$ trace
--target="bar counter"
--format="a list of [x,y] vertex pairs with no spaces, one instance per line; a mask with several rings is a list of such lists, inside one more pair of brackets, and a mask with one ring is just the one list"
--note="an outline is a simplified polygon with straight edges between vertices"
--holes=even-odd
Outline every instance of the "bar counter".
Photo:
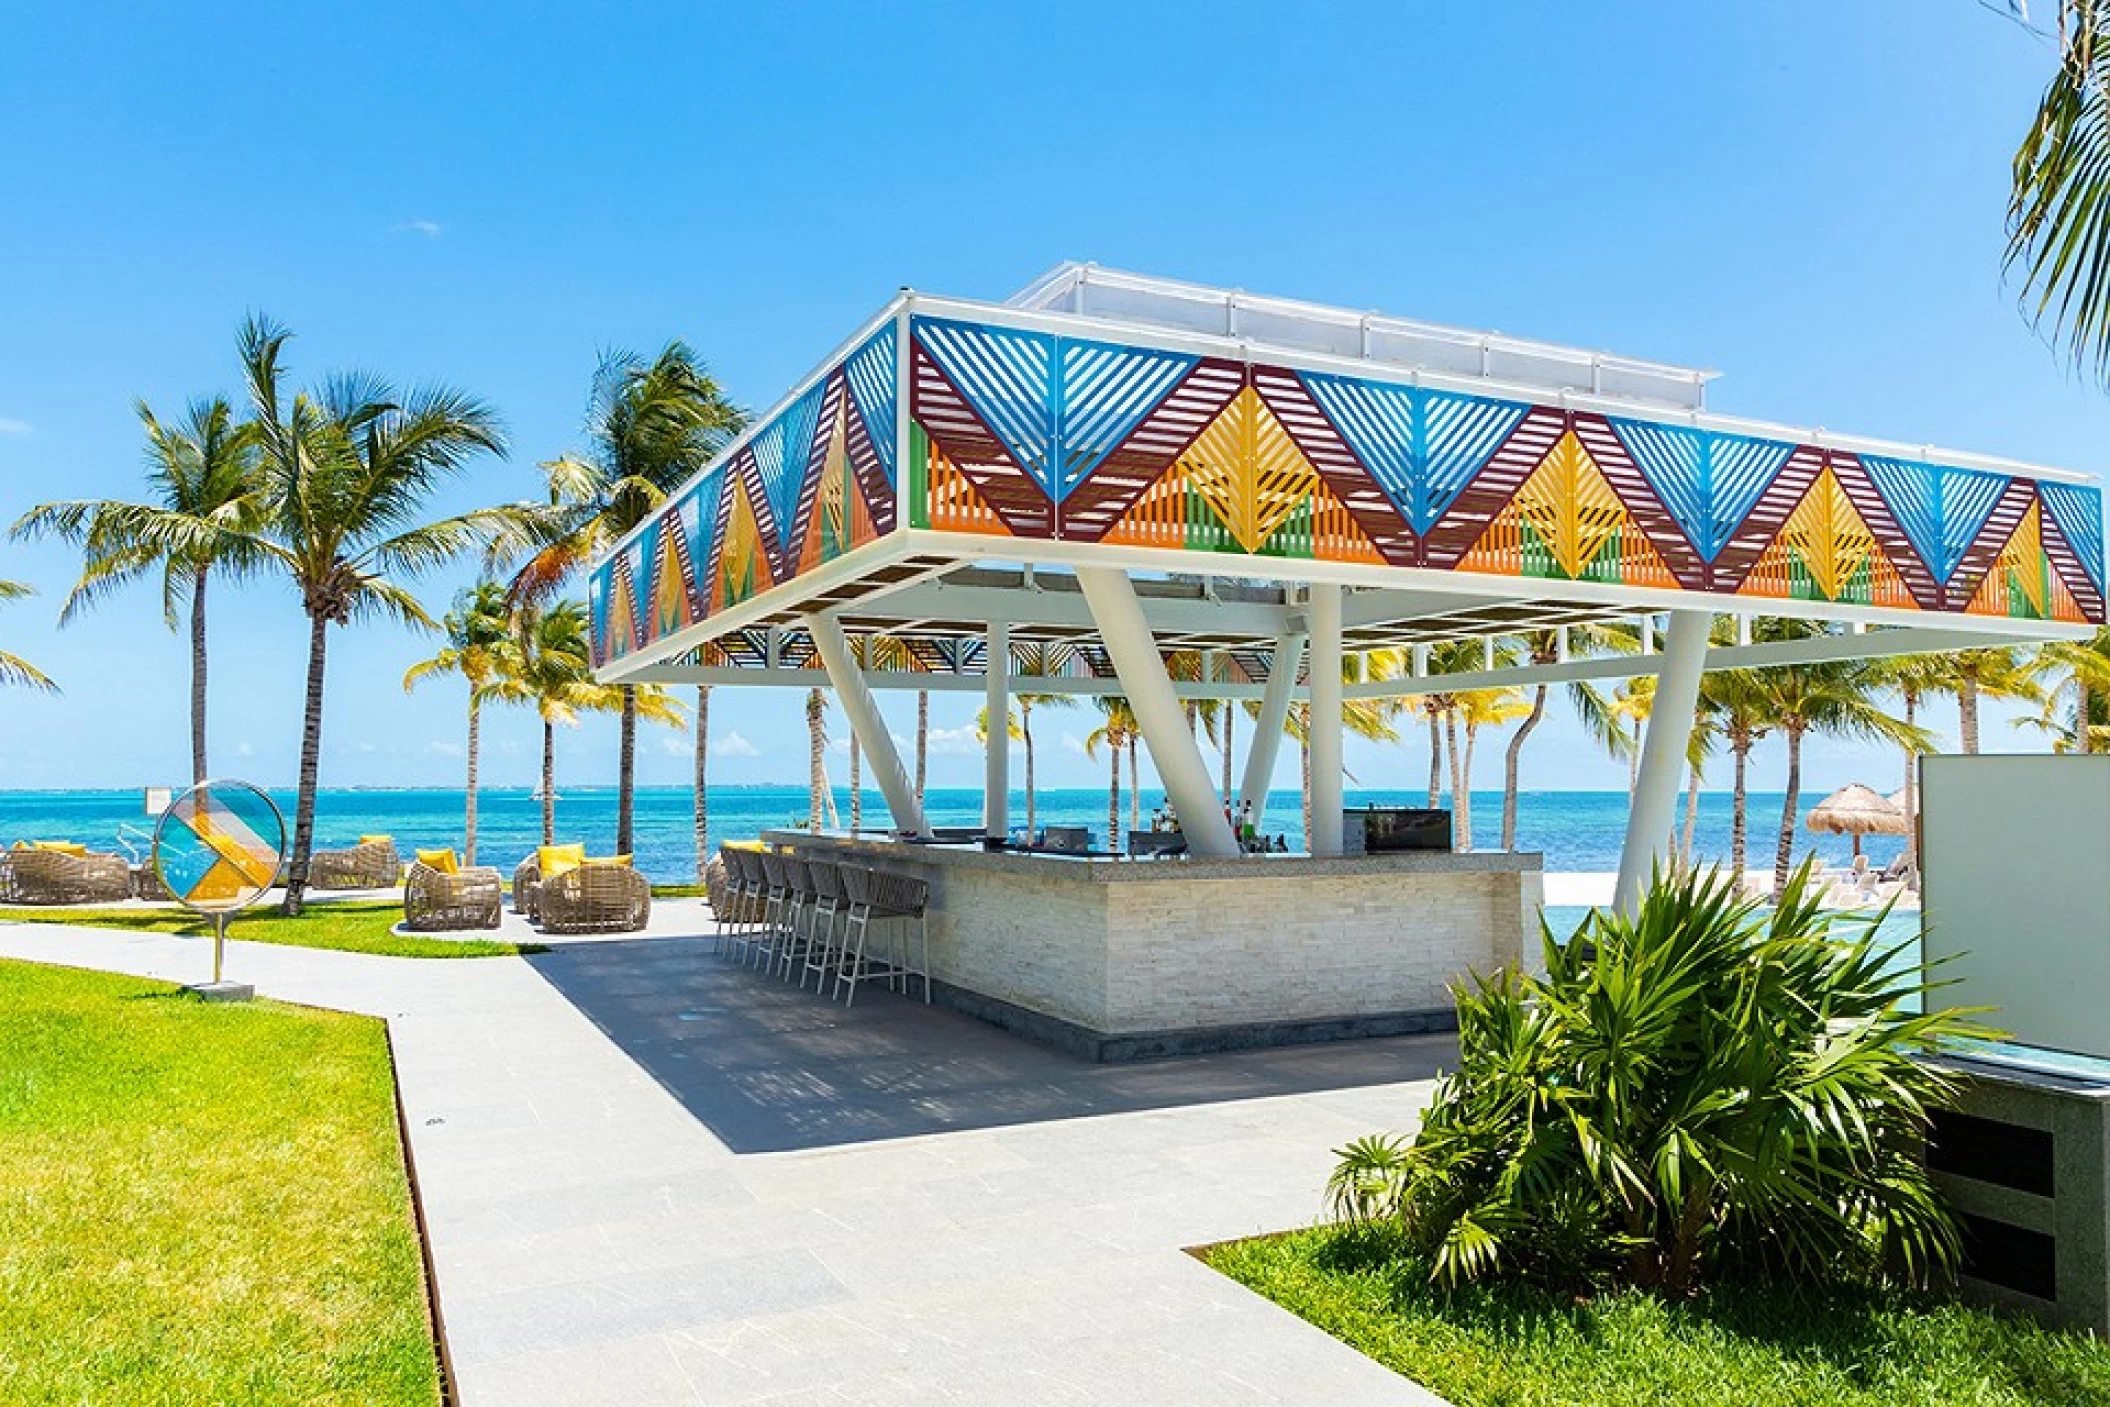
[[1450,984],[1534,956],[1544,863],[1537,853],[1408,851],[1330,858],[1275,854],[1220,860],[1122,858],[987,850],[978,845],[911,842],[879,836],[784,830],[764,833],[765,841],[819,858],[911,873],[927,880],[931,970],[937,999],[985,1019],[1100,1061],[1339,1038],[1454,1029]]

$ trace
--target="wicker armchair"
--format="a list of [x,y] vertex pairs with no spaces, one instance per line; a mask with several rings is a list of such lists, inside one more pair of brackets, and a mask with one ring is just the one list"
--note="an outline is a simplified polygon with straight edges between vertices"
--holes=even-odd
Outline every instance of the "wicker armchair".
[[393,841],[381,840],[341,849],[315,851],[311,857],[308,882],[310,889],[339,890],[394,887],[402,874],[401,862]]
[[53,850],[14,850],[7,853],[9,898],[14,902],[36,905],[94,904],[124,901],[132,896],[132,873],[122,856],[91,853],[80,857]]
[[632,866],[592,861],[563,871],[539,883],[536,902],[542,929],[551,933],[630,932],[642,930],[648,922],[651,904],[649,880]]
[[418,862],[412,864],[404,883],[404,927],[409,930],[442,932],[497,929],[501,923],[502,877],[496,868],[474,867],[451,875]]
[[538,856],[531,852],[514,870],[512,896],[514,910],[532,921],[536,915],[536,894],[541,878]]

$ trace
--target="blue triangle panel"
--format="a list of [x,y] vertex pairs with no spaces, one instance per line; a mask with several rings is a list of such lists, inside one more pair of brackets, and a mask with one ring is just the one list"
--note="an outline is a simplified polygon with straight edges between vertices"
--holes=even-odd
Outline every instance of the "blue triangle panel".
[[613,561],[602,565],[590,578],[588,584],[588,611],[593,640],[600,643],[604,658],[613,654],[608,640],[609,594],[613,584]]
[[707,598],[703,585],[708,579],[710,553],[715,543],[718,501],[724,482],[723,468],[713,472],[693,487],[681,502],[678,512],[689,550],[689,561],[694,581],[692,585]]
[[1611,426],[1655,494],[1702,557],[1711,562],[1717,549],[1709,479],[1708,435],[1694,429],[1613,418]]
[[1057,495],[1055,460],[1057,418],[1053,375],[1056,341],[1052,336],[940,319],[916,319],[915,331],[939,367],[1027,473],[1053,500]]
[[1942,470],[1928,464],[1863,454],[1859,460],[1884,502],[1938,582],[1946,582],[1956,562],[1944,548],[1945,535]]
[[2105,589],[2105,539],[2102,501],[2100,491],[2057,482],[2039,482],[2038,489],[2041,502],[2077,556],[2098,590]]
[[1795,444],[1731,434],[1706,435],[1706,468],[1710,521],[1703,551],[1710,563],[1722,550],[1795,451]]
[[1300,378],[1374,480],[1417,534],[1425,533],[1434,520],[1417,450],[1421,437],[1416,426],[1424,419],[1414,391],[1408,388],[1319,373],[1300,373]]
[[1444,515],[1456,498],[1523,419],[1530,407],[1524,404],[1496,401],[1474,396],[1428,391],[1415,393],[1421,411],[1417,451],[1430,526]]
[[1943,467],[1939,472],[1942,525],[1942,551],[1936,570],[1937,578],[1946,583],[1981,532],[2012,481],[2009,477],[1981,471]]
[[1199,358],[1176,353],[1063,338],[1060,345],[1060,386],[1062,470],[1053,495],[1059,502],[1126,438],[1196,364]]
[[898,419],[896,332],[893,323],[883,326],[845,361],[844,370],[852,401],[863,421],[868,438],[879,456],[889,485],[897,488],[896,460]]
[[749,447],[759,469],[766,498],[773,512],[780,548],[788,546],[825,388],[823,379],[792,403],[753,438]]
[[655,518],[648,522],[633,540],[625,552],[632,591],[632,617],[634,629],[647,630],[651,619],[651,607],[655,597],[655,574],[659,555],[658,548],[662,519]]

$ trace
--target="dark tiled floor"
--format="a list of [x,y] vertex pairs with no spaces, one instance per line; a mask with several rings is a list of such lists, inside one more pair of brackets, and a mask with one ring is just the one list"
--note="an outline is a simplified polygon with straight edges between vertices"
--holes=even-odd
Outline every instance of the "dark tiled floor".
[[1456,1050],[1451,1036],[1411,1036],[1227,1053],[1133,1064],[1096,1064],[1035,1044],[953,1011],[868,986],[851,1009],[718,958],[709,939],[658,939],[559,946],[529,959],[537,971],[736,1153],[806,1149],[940,1132],[1428,1079]]

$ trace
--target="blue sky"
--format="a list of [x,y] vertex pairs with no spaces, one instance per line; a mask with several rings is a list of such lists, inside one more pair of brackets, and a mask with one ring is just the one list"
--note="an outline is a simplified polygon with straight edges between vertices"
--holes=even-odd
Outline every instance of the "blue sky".
[[[296,374],[355,367],[463,385],[502,408],[515,449],[447,490],[442,510],[533,493],[536,463],[577,443],[587,378],[601,349],[691,339],[740,400],[763,407],[900,286],[997,299],[1065,257],[1713,367],[1715,409],[2099,470],[2110,399],[2072,376],[2024,321],[1999,271],[2007,165],[2054,58],[2048,46],[1970,0],[1852,5],[1241,5],[619,5],[23,7],[10,16],[0,60],[0,516],[45,498],[134,494],[141,464],[133,397],[171,412],[196,393],[233,389],[232,329],[252,309],[291,323]],[[0,787],[134,786],[186,771],[184,650],[143,588],[58,631],[51,622],[77,563],[61,548],[0,545],[0,571],[46,593],[0,614],[0,640],[61,680],[63,698],[0,694]],[[431,643],[379,625],[334,635],[323,769],[326,785],[450,784],[460,775],[461,697],[447,684],[404,698],[400,675]],[[220,596],[213,611],[215,768],[280,784],[296,763],[304,631],[289,590],[268,580]],[[759,691],[714,699],[715,780],[802,778],[804,727],[789,696]],[[1592,754],[1563,715],[1532,743],[1529,786],[1622,786],[1625,767]],[[525,712],[488,723],[487,779],[526,785],[539,735]],[[978,784],[967,703],[939,700],[936,782]],[[582,784],[613,778],[613,727],[591,723],[562,738],[559,773]],[[1808,784],[1894,780],[1895,759],[1818,743]],[[1042,774],[1052,786],[1100,780],[1069,739],[1084,728],[1051,718]],[[1353,746],[1349,766],[1369,785],[1416,777],[1425,754]],[[647,784],[688,777],[687,740],[664,733],[642,751]],[[2036,747],[1996,715],[1987,746]],[[436,606],[467,576],[425,582]]]

